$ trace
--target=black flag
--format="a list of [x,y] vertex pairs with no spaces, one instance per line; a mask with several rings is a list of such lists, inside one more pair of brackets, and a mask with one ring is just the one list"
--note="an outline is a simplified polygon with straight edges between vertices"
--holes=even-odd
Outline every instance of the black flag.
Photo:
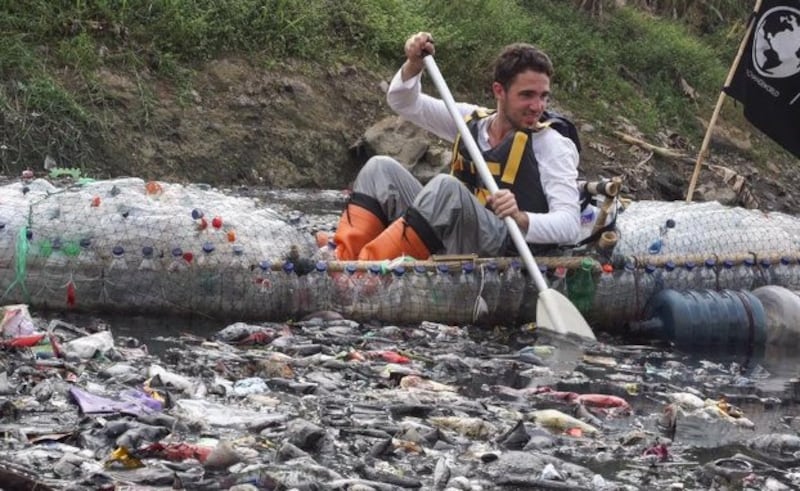
[[759,10],[754,13],[753,23],[749,39],[730,85],[723,90],[743,104],[745,117],[755,126],[796,156],[800,158],[800,0],[763,0]]

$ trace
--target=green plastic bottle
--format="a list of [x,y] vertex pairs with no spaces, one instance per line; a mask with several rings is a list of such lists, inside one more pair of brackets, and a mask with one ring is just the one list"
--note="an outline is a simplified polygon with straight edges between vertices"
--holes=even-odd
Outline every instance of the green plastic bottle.
[[568,297],[580,312],[585,315],[589,312],[593,304],[595,292],[595,285],[593,277],[594,261],[590,258],[584,258],[581,262],[580,268],[574,272],[571,281],[567,282],[568,290]]

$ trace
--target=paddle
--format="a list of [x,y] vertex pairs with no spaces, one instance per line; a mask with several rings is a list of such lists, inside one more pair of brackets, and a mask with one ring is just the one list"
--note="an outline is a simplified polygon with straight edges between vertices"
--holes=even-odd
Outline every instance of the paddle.
[[[571,301],[557,291],[549,288],[537,266],[534,258],[516,222],[510,217],[506,217],[504,220],[514,243],[528,271],[531,275],[539,292],[536,317],[538,326],[562,334],[571,334],[596,341],[595,335],[581,314]],[[485,186],[493,194],[498,191],[497,185],[457,106],[432,56],[424,56],[425,66],[456,124],[463,140]]]

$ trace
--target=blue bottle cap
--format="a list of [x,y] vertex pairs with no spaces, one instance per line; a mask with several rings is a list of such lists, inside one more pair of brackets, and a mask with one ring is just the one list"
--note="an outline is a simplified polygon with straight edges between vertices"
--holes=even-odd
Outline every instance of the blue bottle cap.
[[791,258],[787,256],[783,256],[780,261],[782,265],[790,265],[791,263]]
[[676,221],[675,223],[674,219],[667,219],[665,225],[667,226],[665,227],[670,229],[675,227],[676,225]]
[[713,258],[707,258],[704,262],[706,268],[714,268],[716,265],[716,260]]
[[176,247],[172,249],[171,253],[173,257],[178,258],[176,257],[181,257],[183,254],[183,252],[181,248],[180,247]]
[[283,265],[283,271],[288,274],[293,273],[294,271],[294,264],[290,261],[286,261]]
[[117,257],[122,256],[124,253],[124,249],[122,246],[118,245],[116,246],[114,246],[112,250],[112,254]]
[[207,254],[211,253],[215,250],[215,246],[210,242],[205,242],[202,246],[202,250]]
[[381,269],[379,265],[374,264],[369,267],[369,272],[375,275],[379,275],[381,273]]
[[732,268],[734,264],[732,260],[728,259],[725,259],[723,262],[723,267],[727,269],[728,269]]
[[686,261],[684,265],[686,269],[690,271],[693,270],[696,265],[694,261]]
[[669,260],[665,263],[664,268],[668,271],[672,271],[676,268],[676,264],[671,260]]
[[449,273],[449,268],[447,264],[441,264],[437,265],[437,271],[442,274],[446,274]]
[[657,270],[656,269],[655,265],[651,264],[647,264],[645,267],[645,271],[648,273],[653,273]]
[[760,265],[764,268],[768,268],[770,267],[772,263],[771,262],[768,258],[762,258],[760,262]]
[[52,249],[55,250],[60,250],[62,247],[62,239],[58,237],[52,239]]
[[653,241],[648,248],[648,253],[652,255],[660,254],[663,244],[662,240],[660,238]]
[[497,262],[493,260],[487,263],[487,269],[489,269],[489,271],[497,271],[498,267]]
[[420,274],[426,274],[427,271],[426,270],[425,266],[419,264],[414,267],[414,269],[415,273]]
[[327,263],[324,261],[319,261],[315,264],[315,268],[317,272],[326,272],[327,270]]
[[742,262],[747,266],[754,266],[755,264],[754,260],[751,258],[747,258]]
[[405,271],[405,267],[401,265],[397,265],[393,270],[393,274],[397,277],[400,277],[404,275]]
[[474,269],[474,264],[470,262],[469,262],[462,264],[462,271],[465,273],[469,273],[467,274],[473,273]]
[[197,220],[203,217],[204,215],[203,211],[199,209],[193,209],[191,213],[192,218],[195,220]]
[[350,263],[345,266],[345,270],[348,275],[352,275],[353,274],[357,271],[357,267],[354,264]]
[[0,230],[3,230],[5,227],[6,226],[4,222],[0,222]]
[[143,257],[147,258],[151,258],[153,255],[154,251],[153,247],[149,246],[144,246],[142,249],[142,253]]
[[79,241],[79,243],[80,247],[85,248],[89,248],[91,245],[91,239],[89,238],[81,238]]
[[232,249],[235,256],[240,256],[243,254],[244,250],[243,246],[236,244],[238,245],[234,245]]
[[271,269],[271,262],[268,260],[263,260],[259,262],[259,266],[262,271],[267,271]]

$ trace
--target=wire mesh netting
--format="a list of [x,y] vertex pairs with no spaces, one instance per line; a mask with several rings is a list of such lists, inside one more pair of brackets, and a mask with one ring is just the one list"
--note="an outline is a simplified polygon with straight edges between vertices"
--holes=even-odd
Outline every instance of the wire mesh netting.
[[[320,310],[335,310],[352,319],[407,323],[430,321],[454,323],[507,323],[535,319],[536,292],[517,258],[444,257],[426,261],[399,260],[374,263],[322,261],[307,215],[330,212],[313,209],[314,193],[298,196],[295,206],[273,208],[262,200],[225,193],[205,186],[158,183],[126,178],[62,188],[42,179],[0,186],[0,303],[27,303],[38,308],[209,316],[226,319],[286,320]],[[800,221],[789,215],[726,207],[716,203],[650,202],[631,202],[616,218],[616,245],[605,250],[591,246],[563,250],[560,256],[537,257],[537,262],[552,286],[572,298],[571,286],[584,256],[594,260],[592,297],[586,315],[594,324],[611,325],[638,318],[652,294],[664,287],[701,288],[749,288],[769,282],[800,290],[797,256]],[[599,268],[605,262],[614,267],[604,278]],[[569,272],[563,280],[555,273],[561,265]],[[738,274],[745,265],[750,276]]]

